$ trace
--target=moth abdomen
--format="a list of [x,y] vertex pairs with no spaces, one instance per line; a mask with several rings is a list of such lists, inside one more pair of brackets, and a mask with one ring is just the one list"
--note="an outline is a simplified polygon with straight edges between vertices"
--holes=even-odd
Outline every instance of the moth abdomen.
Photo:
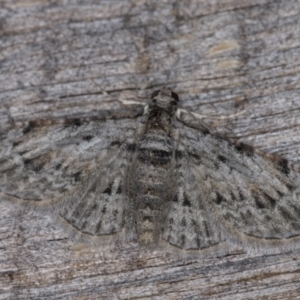
[[144,131],[141,135],[137,146],[137,150],[131,174],[130,175],[132,195],[134,203],[134,212],[136,229],[140,246],[152,249],[157,245],[161,232],[161,226],[163,218],[165,214],[166,203],[170,197],[170,192],[171,176],[174,163],[174,142],[172,137],[173,127],[173,121],[176,104],[172,102],[172,96],[170,90],[166,89],[154,95],[153,102],[149,109],[148,119],[145,125]]
[[149,248],[153,248],[157,244],[159,237],[161,229],[160,227],[162,215],[161,211],[163,210],[164,204],[164,200],[158,197],[147,195],[137,197],[136,202],[136,227],[138,235],[138,239],[141,246]]

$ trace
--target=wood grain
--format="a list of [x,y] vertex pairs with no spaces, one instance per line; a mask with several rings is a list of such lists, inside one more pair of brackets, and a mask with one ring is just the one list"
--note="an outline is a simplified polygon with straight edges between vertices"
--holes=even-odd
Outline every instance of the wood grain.
[[[271,153],[275,153],[299,163],[300,136],[300,0],[263,0],[243,1],[239,0],[127,1],[79,1],[7,0],[0,3],[0,127],[2,132],[15,125],[22,126],[31,120],[46,119],[61,119],[94,116],[110,117],[126,110],[136,110],[137,106],[127,101],[146,102],[153,91],[167,85],[179,94],[182,108],[204,116],[203,121],[214,131]],[[110,259],[101,249],[91,249],[74,245],[48,216],[28,216],[0,203],[0,299],[300,299],[300,251],[263,256],[257,254],[238,252],[224,258],[183,260],[154,253],[144,254],[137,258],[122,255]]]

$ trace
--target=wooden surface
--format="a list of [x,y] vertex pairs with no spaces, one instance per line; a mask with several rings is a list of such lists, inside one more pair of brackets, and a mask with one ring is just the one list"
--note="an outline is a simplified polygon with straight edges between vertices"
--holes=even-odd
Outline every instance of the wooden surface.
[[[197,0],[181,1],[80,1],[8,0],[0,2],[0,126],[2,132],[14,125],[24,126],[28,120],[45,119],[61,119],[95,115],[108,116],[120,111],[137,109],[130,101],[146,102],[152,91],[167,85],[179,94],[182,108],[204,116],[203,120],[214,131],[250,144],[265,151],[278,154],[299,163],[300,134],[300,0],[257,0],[249,1],[233,0],[201,1]],[[0,299],[300,299],[300,249],[293,252],[265,256],[240,250],[230,256],[212,259],[180,259],[155,253],[143,254],[138,257],[123,255],[111,258],[103,251],[74,244],[49,216],[28,216],[0,203]]]

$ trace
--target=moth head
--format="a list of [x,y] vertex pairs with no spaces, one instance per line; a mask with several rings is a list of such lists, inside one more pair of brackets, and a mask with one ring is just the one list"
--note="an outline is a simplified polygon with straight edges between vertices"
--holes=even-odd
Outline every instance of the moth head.
[[173,92],[172,91],[170,88],[163,87],[161,90],[154,91],[151,96],[152,104],[153,105],[167,110],[170,109],[177,109],[178,101],[179,103],[179,98],[177,94]]

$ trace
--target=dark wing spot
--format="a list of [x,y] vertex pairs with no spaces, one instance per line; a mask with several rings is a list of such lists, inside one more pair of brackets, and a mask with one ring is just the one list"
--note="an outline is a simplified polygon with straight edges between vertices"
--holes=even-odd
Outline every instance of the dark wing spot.
[[199,155],[195,153],[189,153],[194,159],[195,157],[195,159],[200,161],[201,159]]
[[138,152],[138,160],[144,163],[148,162],[149,158],[149,154],[146,152],[149,152],[145,149],[139,149]]
[[176,194],[173,199],[173,202],[178,202],[178,195]]
[[28,152],[29,151],[20,151],[17,153],[21,156],[22,156]]
[[115,228],[114,225],[111,229],[111,232],[110,233],[112,234],[117,232],[116,226]]
[[174,98],[175,103],[178,103],[179,101],[179,96],[174,92],[171,93],[173,100]]
[[177,150],[176,149],[175,154],[176,159],[182,159],[183,155],[182,151]]
[[90,189],[89,190],[90,193],[95,193],[97,188],[97,183],[94,183]]
[[33,121],[30,121],[27,126],[23,129],[23,134],[26,134],[30,132],[33,128],[37,127],[37,123]]
[[277,203],[275,199],[268,195],[264,193],[265,198],[268,200],[272,208],[273,208],[276,206],[276,202]]
[[136,149],[136,144],[128,144],[127,146],[127,150],[131,152],[134,152]]
[[276,192],[280,198],[282,198],[284,194],[280,191],[278,189]]
[[243,143],[239,143],[238,145],[235,145],[235,150],[241,154],[244,154],[250,157],[252,156],[254,151],[252,147],[248,145]]
[[235,201],[236,201],[236,198],[233,192],[231,191],[230,190],[230,195],[232,200]]
[[117,194],[121,194],[122,192],[121,182],[118,187],[116,192]]
[[214,202],[218,205],[219,205],[223,202],[226,202],[226,200],[222,195],[221,196],[219,192],[216,192],[216,199],[214,199]]
[[198,228],[198,226],[197,222],[193,219],[191,219],[191,223],[192,227],[197,228]]
[[[219,168],[219,163],[218,162],[214,162],[214,166],[215,170],[218,170]],[[232,170],[232,168],[229,169]]]
[[72,178],[73,177],[75,182],[78,182],[81,178],[81,172],[77,172],[77,173],[72,174]]
[[148,216],[147,215],[143,216],[142,220],[143,218],[143,222],[148,221],[151,223],[154,223],[154,218],[152,216]]
[[164,165],[169,163],[171,159],[171,155],[172,153],[168,151],[151,149],[145,149],[141,148],[143,149],[139,149],[138,154],[138,159],[142,162],[149,162],[154,165]]
[[109,145],[114,146],[120,146],[121,145],[120,141],[116,141],[118,140],[111,142],[111,144]]
[[217,157],[222,163],[226,163],[227,161],[227,160],[224,156],[220,155]]
[[94,202],[90,210],[93,211],[97,210],[98,206],[99,205],[95,202]]
[[96,226],[96,233],[99,233],[101,229],[102,223],[101,219]]
[[265,215],[264,219],[266,219],[264,220],[268,222],[272,220],[272,219],[269,215]]
[[184,216],[181,221],[180,225],[184,227],[187,225],[186,219]]
[[288,175],[290,171],[290,170],[288,166],[288,161],[284,158],[280,158],[276,161],[277,165],[277,169],[286,175]]
[[171,153],[167,151],[159,150],[152,150],[152,151],[154,155],[155,156],[162,159],[169,159],[171,155]]
[[8,277],[10,280],[11,281],[15,280],[14,279],[14,272],[12,271],[5,271],[7,272],[2,272],[3,275]]
[[255,200],[255,204],[258,209],[262,209],[266,207],[265,206],[263,202],[261,201],[259,197],[255,196],[254,198]]
[[89,141],[94,138],[93,137],[92,135],[85,135],[87,136],[83,136],[82,139],[85,141]]
[[186,194],[187,193],[184,193],[184,197],[183,206],[186,206],[191,207],[191,203]]
[[113,182],[112,184],[112,181],[109,185],[103,192],[105,194],[111,195],[112,191]]
[[51,155],[41,155],[41,156],[31,159],[24,160],[24,163],[25,167],[34,171],[37,172],[41,171],[46,164],[51,160]]
[[79,118],[76,118],[72,119],[65,119],[64,124],[68,126],[72,125],[77,126],[77,127],[82,125],[83,124],[82,120],[78,119]]
[[55,166],[55,170],[59,170],[61,168],[62,164],[59,163],[59,164]]
[[245,200],[245,198],[244,194],[240,191],[239,192],[239,198],[241,201]]
[[[20,143],[21,145],[21,141],[17,141],[13,142],[12,146],[15,147],[19,145]],[[24,130],[23,131],[24,133]],[[21,155],[22,155],[22,154],[21,153]]]
[[106,214],[107,210],[107,207],[104,205],[101,211],[103,213],[101,214]]
[[295,187],[289,184],[286,184],[286,186],[290,192],[293,192],[295,188]]
[[211,133],[210,132],[207,128],[206,128],[201,128],[201,133],[205,136]]

